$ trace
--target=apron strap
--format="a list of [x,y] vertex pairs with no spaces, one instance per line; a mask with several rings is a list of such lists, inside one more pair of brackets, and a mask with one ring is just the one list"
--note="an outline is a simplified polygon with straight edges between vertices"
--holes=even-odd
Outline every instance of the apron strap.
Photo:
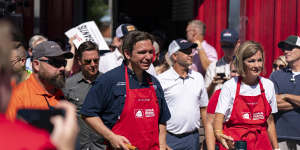
[[259,79],[259,82],[261,93],[265,93],[265,91],[261,82],[261,79]]
[[128,75],[128,71],[127,67],[128,69],[127,65],[124,65],[125,69],[125,79],[126,91],[130,89],[130,85]]
[[[125,75],[126,87],[126,91],[130,89],[130,84],[128,76],[128,69],[127,65],[124,65],[125,69]],[[153,87],[153,83],[151,79],[148,78],[146,79],[150,87]]]
[[242,77],[238,77],[237,87],[236,91],[236,95],[235,96],[239,95],[241,82],[242,81]]

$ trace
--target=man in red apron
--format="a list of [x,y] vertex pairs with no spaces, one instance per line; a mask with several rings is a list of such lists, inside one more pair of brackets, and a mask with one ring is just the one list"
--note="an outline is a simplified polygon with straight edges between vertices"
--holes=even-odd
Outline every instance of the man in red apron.
[[170,118],[170,114],[168,108],[164,99],[163,92],[159,83],[155,78],[146,72],[152,62],[153,53],[152,38],[148,33],[137,31],[132,31],[125,37],[122,49],[126,58],[124,63],[120,66],[104,74],[97,79],[95,84],[91,89],[88,94],[81,110],[81,113],[88,124],[107,139],[108,149],[118,148],[128,150],[127,145],[131,145],[134,146],[140,150],[150,150],[167,149],[166,140],[166,134],[165,123]]

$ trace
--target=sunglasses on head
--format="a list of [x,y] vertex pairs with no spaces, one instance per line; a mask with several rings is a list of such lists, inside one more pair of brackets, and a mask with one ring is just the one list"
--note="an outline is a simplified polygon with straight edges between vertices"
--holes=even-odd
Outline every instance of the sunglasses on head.
[[39,59],[39,61],[45,62],[57,68],[64,67],[66,66],[67,62],[66,60],[54,59],[50,59],[46,60],[42,59]]
[[279,67],[279,69],[281,69],[285,68],[285,66],[281,64],[282,65],[273,64],[273,68],[275,69]]
[[91,64],[92,60],[94,63],[98,63],[99,62],[99,58],[94,58],[96,59],[87,59],[83,60],[84,64],[87,64],[85,65],[90,64]]

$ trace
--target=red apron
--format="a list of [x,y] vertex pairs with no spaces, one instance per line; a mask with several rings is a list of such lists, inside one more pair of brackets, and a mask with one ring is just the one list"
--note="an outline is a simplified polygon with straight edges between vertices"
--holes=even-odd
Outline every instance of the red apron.
[[126,64],[125,67],[126,92],[126,95],[124,107],[119,119],[113,127],[112,131],[116,134],[124,136],[130,141],[132,145],[136,147],[140,150],[159,150],[159,129],[158,125],[159,125],[158,121],[159,115],[159,106],[155,90],[151,81],[147,80],[150,86],[149,88],[135,89],[130,89],[127,68]]
[[[269,139],[267,129],[267,120],[271,112],[271,108],[265,96],[265,92],[262,84],[259,79],[259,84],[261,92],[261,95],[253,96],[245,96],[239,95],[241,82],[241,78],[239,78],[237,85],[236,94],[230,119],[224,123],[224,127],[223,130],[224,134],[233,137],[234,141],[238,141],[240,140],[247,141],[247,150],[272,150],[272,146]],[[220,143],[219,145],[221,150],[225,149]]]

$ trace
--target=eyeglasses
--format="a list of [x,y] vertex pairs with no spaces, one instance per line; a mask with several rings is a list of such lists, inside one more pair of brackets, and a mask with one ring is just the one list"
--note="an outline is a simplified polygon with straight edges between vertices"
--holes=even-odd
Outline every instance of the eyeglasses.
[[118,47],[116,46],[111,44],[110,46],[109,44],[109,48],[112,50],[114,50]]
[[66,60],[54,59],[42,60],[44,59],[39,59],[39,61],[45,62],[57,68],[64,67],[66,66],[67,62]]
[[89,65],[87,64],[91,64],[92,60],[95,64],[99,62],[99,58],[94,58],[96,59],[87,59],[83,60],[84,64]]
[[276,69],[279,67],[279,69],[281,69],[285,68],[285,65],[281,65],[273,64],[273,68]]

